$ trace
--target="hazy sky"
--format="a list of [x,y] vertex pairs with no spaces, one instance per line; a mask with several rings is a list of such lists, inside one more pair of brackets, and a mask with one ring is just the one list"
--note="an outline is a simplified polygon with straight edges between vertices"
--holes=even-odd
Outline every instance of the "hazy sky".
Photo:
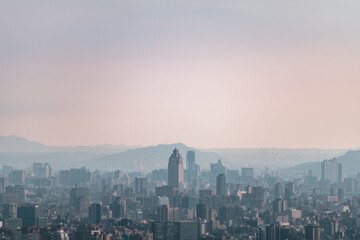
[[164,143],[182,142],[190,146],[207,148],[222,147],[338,148],[360,147],[360,1],[305,0],[299,1],[211,1],[151,1],[147,0],[111,1],[0,1],[0,135],[14,134],[52,145],[112,144],[149,145]]

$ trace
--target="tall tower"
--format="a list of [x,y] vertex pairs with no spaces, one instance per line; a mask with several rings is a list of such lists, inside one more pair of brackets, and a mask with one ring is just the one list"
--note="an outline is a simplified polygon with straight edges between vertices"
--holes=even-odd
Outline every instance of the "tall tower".
[[210,164],[211,173],[211,177],[210,181],[213,183],[216,183],[216,179],[219,174],[224,174],[226,173],[226,169],[223,165],[220,159],[216,162],[218,163],[214,163]]
[[188,151],[186,156],[187,166],[186,166],[188,171],[190,171],[195,168],[195,152],[193,151]]
[[146,197],[147,193],[147,178],[136,177],[135,180],[135,193],[137,196],[141,196]]
[[276,183],[274,186],[274,199],[283,199],[283,188],[281,183]]
[[97,203],[94,203],[90,205],[89,210],[88,219],[89,217],[89,222],[92,224],[99,224],[101,220],[101,204]]
[[342,163],[338,163],[338,183],[343,183],[344,181],[344,173],[342,165]]
[[226,181],[225,174],[220,174],[217,176],[216,183],[216,194],[221,196],[225,196],[226,194]]
[[340,182],[340,184],[343,180],[343,173],[342,164],[338,164],[338,163],[335,158],[334,159],[328,160],[324,160],[321,165],[321,180],[330,180],[331,183],[336,183]]
[[175,148],[173,151],[173,152],[169,159],[168,168],[168,185],[171,186],[179,186],[180,183],[183,183],[183,161],[182,157],[177,149]]
[[200,167],[199,165],[195,163],[195,152],[193,151],[188,151],[186,157],[187,178],[187,182],[191,183],[195,182],[193,181],[200,176]]

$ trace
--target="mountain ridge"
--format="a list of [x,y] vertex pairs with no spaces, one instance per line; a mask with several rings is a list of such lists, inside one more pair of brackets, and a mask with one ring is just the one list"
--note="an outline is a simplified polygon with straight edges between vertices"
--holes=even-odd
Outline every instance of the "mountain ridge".
[[107,166],[109,168],[116,168],[120,163],[122,167],[126,169],[148,170],[152,170],[160,168],[167,168],[168,160],[174,148],[177,148],[182,156],[185,169],[186,163],[186,155],[187,151],[194,151],[196,158],[196,163],[200,165],[202,169],[207,168],[210,164],[215,162],[219,159],[221,159],[226,167],[231,167],[231,162],[216,153],[210,152],[203,152],[197,149],[187,146],[182,143],[177,143],[173,144],[158,144],[160,145],[146,147],[128,150],[124,152],[115,154],[107,155],[98,159],[92,161],[94,165],[94,162],[100,163]]
[[15,136],[17,135],[4,136],[0,135],[0,152],[4,153],[15,152],[37,153],[52,152],[63,152],[61,151],[70,152],[78,152],[99,153],[108,154],[120,152],[125,151],[129,149],[140,147],[141,146],[130,146],[123,144],[116,144],[118,145],[110,144],[89,145],[81,146],[83,145],[75,146],[52,146],[48,145],[38,142],[29,140],[23,137]]
[[[345,176],[353,176],[360,172],[360,150],[349,150],[344,154],[334,158],[336,159],[338,163],[342,163],[344,172],[345,172]],[[298,176],[299,177],[304,173],[311,169],[316,176],[320,177],[321,175],[321,165],[322,160],[326,160],[324,158],[320,161],[318,161],[302,163],[292,167],[283,169],[281,170],[282,174],[283,175],[289,175],[289,173],[294,176]]]

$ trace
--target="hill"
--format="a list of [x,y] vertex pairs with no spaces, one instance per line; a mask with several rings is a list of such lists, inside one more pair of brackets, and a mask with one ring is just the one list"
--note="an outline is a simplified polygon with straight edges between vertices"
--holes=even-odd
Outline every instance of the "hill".
[[215,153],[209,152],[203,152],[180,143],[172,144],[163,144],[155,146],[145,147],[139,147],[135,146],[131,147],[126,145],[109,145],[79,146],[49,146],[38,142],[30,141],[23,137],[11,136],[5,137],[0,135],[0,164],[5,164],[10,165],[16,168],[23,168],[30,167],[33,162],[47,162],[54,166],[57,170],[61,169],[76,168],[84,166],[93,170],[106,170],[121,169],[125,171],[147,171],[159,168],[167,168],[168,159],[173,149],[178,148],[183,157],[184,163],[186,165],[186,155],[187,151],[192,150],[196,152],[196,161],[203,168],[209,168],[210,163],[215,162],[220,158],[222,159],[224,164],[229,163],[227,160]]
[[[336,158],[339,163],[342,163],[344,172],[345,172],[345,176],[353,176],[360,172],[360,150],[351,150],[353,151],[349,151],[342,155]],[[281,175],[287,177],[302,177],[303,173],[304,173],[311,169],[316,176],[320,177],[321,175],[321,161],[318,161],[314,162],[309,162],[300,164],[296,166],[284,169],[281,170]]]
[[222,159],[223,163],[226,167],[229,167],[230,162],[223,158],[219,155],[215,153],[209,152],[203,152],[199,150],[189,147],[181,143],[177,143],[175,144],[163,144],[155,146],[146,147],[129,150],[121,153],[108,155],[95,160],[90,161],[89,164],[98,168],[114,169],[118,169],[143,171],[149,171],[154,169],[163,168],[167,168],[168,160],[174,148],[177,148],[182,156],[184,161],[184,167],[186,164],[186,153],[191,150],[195,151],[196,159],[196,163],[200,164],[201,168],[210,169],[210,163],[215,163],[219,158]]
[[28,140],[25,138],[12,135],[7,137],[3,136],[0,136],[0,153],[16,153],[14,152],[23,153],[38,153],[61,152],[83,152],[87,153],[108,154],[117,153],[125,151],[131,149],[139,147],[137,146],[129,146],[121,144],[117,145],[104,144],[100,145],[84,146],[50,146],[37,142]]

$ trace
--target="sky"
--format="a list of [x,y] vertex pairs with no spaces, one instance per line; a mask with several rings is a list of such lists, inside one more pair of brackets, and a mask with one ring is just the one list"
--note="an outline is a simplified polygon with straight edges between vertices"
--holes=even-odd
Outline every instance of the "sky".
[[190,146],[202,148],[255,148],[259,147],[294,148],[355,148],[360,146],[360,1],[309,0],[299,1],[215,1],[211,0],[187,1],[134,0],[124,1],[44,1],[24,0],[20,1],[0,1],[0,135],[16,135],[51,145],[84,145],[105,144],[150,145],[181,142]]

